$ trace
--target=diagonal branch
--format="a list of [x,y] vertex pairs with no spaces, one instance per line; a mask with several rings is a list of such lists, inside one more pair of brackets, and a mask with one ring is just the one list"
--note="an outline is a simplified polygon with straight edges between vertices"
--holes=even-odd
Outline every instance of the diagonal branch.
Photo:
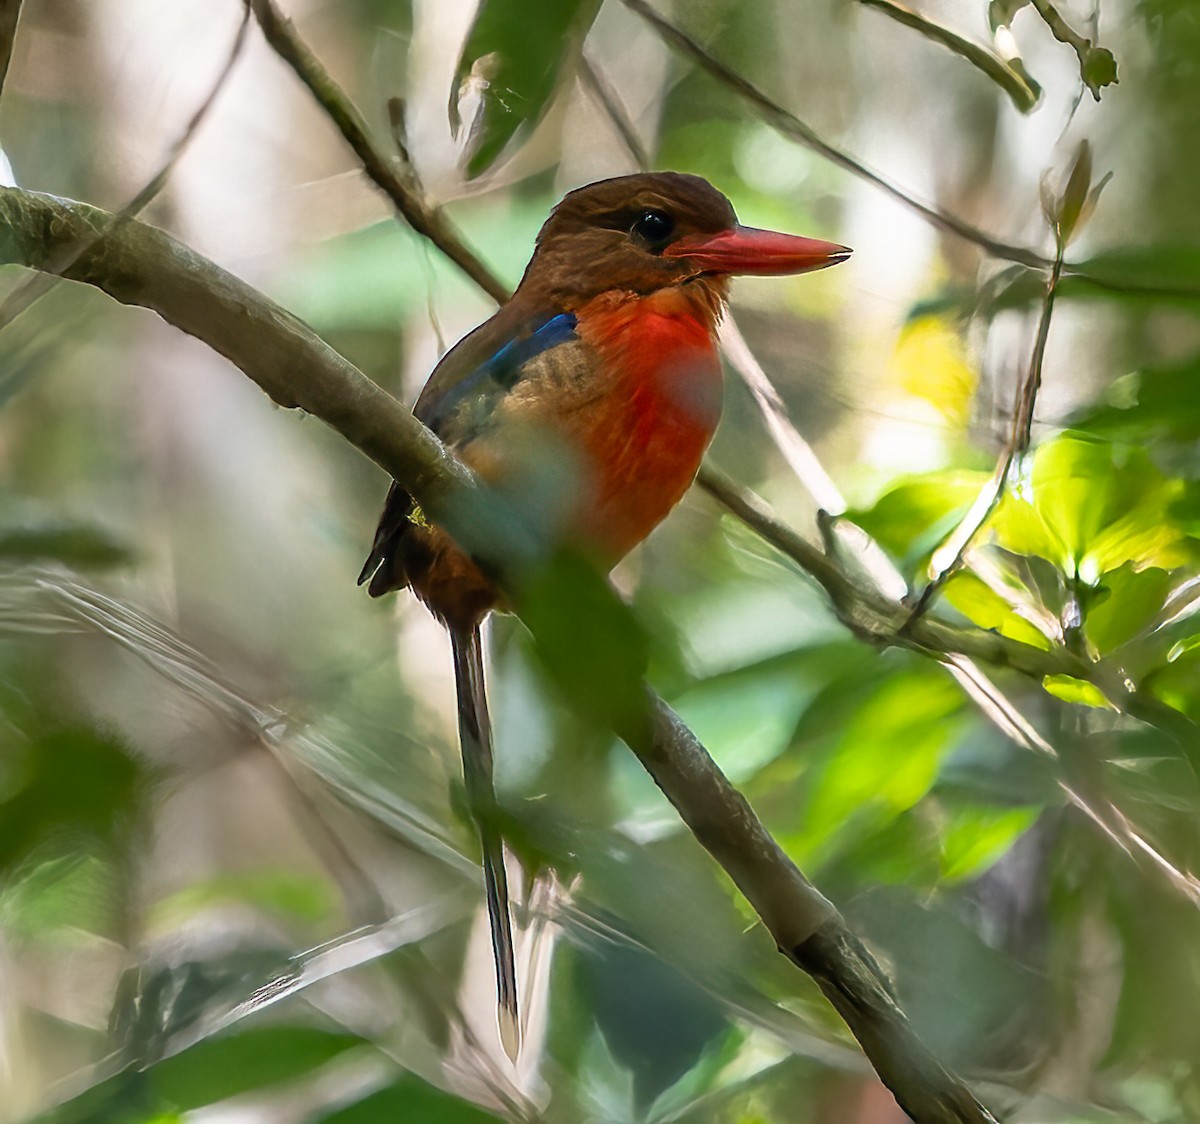
[[1012,431],[991,478],[987,481],[963,520],[932,558],[933,576],[924,588],[912,612],[912,620],[921,617],[950,577],[959,571],[978,533],[991,517],[1002,498],[1014,465],[1030,448],[1037,396],[1041,386],[1045,353],[1057,290],[1062,275],[1064,244],[1060,237],[1056,256],[1046,286],[1038,329],[1026,376],[1019,389],[1017,408],[1014,414]]
[[[479,532],[469,524],[488,508],[487,497],[470,474],[410,412],[319,339],[311,330],[266,297],[161,231],[132,220],[113,226],[110,215],[86,205],[9,188],[0,189],[0,262],[51,269],[65,245],[88,244],[88,251],[68,264],[63,276],[98,287],[123,303],[148,308],[233,361],[280,405],[303,409],[321,418],[404,485],[430,514],[468,542]],[[918,1121],[994,1123],[994,1117],[923,1046],[893,998],[889,982],[837,911],[790,861],[692,733],[648,687],[646,719],[625,732],[630,745],[698,839],[727,872],[758,913],[781,951],[815,979],[843,1016],[880,1075],[906,1110]],[[511,531],[499,540],[497,558],[510,566],[521,550]],[[98,230],[107,232],[102,243],[90,242]]]
[[1018,110],[1028,113],[1037,105],[1041,95],[1040,87],[1021,69],[977,43],[962,37],[952,30],[893,0],[859,0],[864,6],[876,8],[901,24],[944,46],[967,61],[1003,89]]
[[776,103],[744,77],[727,67],[690,36],[658,13],[643,0],[621,0],[625,5],[652,26],[665,42],[747,102],[775,129],[837,166],[875,186],[921,216],[937,229],[975,244],[992,256],[1037,268],[1050,264],[1041,254],[1030,249],[996,239],[957,216],[941,208],[922,203],[891,182],[821,136],[808,124]]
[[[249,25],[249,13],[245,12],[240,22],[225,61],[211,87],[171,147],[165,160],[156,172],[112,218],[113,225],[140,214],[162,191],[175,168],[201,127],[232,74],[245,44]],[[0,303],[0,330],[6,327],[44,296],[57,284],[58,278],[50,273],[34,274],[9,292]],[[61,266],[65,269],[67,257],[78,257],[103,236],[104,231],[91,235],[91,243],[62,248],[63,259]],[[0,24],[0,56],[8,63],[4,51],[3,28]],[[0,21],[4,13],[0,9]]]
[[340,131],[357,156],[368,176],[390,198],[401,217],[418,233],[429,239],[499,304],[509,297],[506,286],[467,245],[459,231],[441,209],[432,204],[420,190],[415,181],[397,162],[387,160],[371,140],[368,127],[350,99],[297,34],[291,21],[282,16],[270,0],[246,0],[271,47],[295,72]]
[[[878,644],[896,643],[903,632],[908,611],[880,597],[872,610],[863,609],[874,594],[861,592],[836,562],[775,521],[760,504],[709,468],[701,470],[700,483],[724,506],[751,529],[793,559],[825,588],[844,622],[859,635]],[[817,497],[824,496],[831,511],[844,508],[841,496],[780,408],[763,398],[765,380],[746,348],[737,348],[738,337],[725,334],[726,355],[753,389],[767,419],[790,462]],[[994,697],[1003,697],[971,661],[978,658],[1019,669],[1036,678],[1064,672],[1060,666],[1053,671],[1023,665],[1032,649],[996,636],[1000,650],[993,650],[987,639],[995,634],[978,634],[972,642],[963,638],[964,648],[941,648],[927,639],[921,643],[909,634],[913,648],[945,663],[948,656],[986,685]],[[339,126],[358,118],[355,110],[318,61],[287,24],[292,47],[284,54],[310,89],[323,91],[317,98]],[[1157,701],[1135,696],[1120,677],[1106,679],[1099,669],[1092,675],[1109,683],[1110,699],[1120,699],[1113,705],[1169,732],[1182,747],[1193,745],[1196,730],[1186,718]],[[645,153],[622,105],[597,72],[590,68],[584,79],[618,128],[636,164],[644,165]],[[387,193],[399,192],[409,206],[435,206],[422,199],[414,176],[390,176],[386,159],[372,150],[372,159],[364,165],[370,176]],[[451,254],[440,241],[434,226],[426,236],[462,267],[461,255],[467,255],[472,264],[471,276],[482,270],[504,295],[503,287],[472,252],[461,245]],[[364,130],[342,130],[354,151],[371,143]],[[1090,664],[1068,673],[1086,679]],[[257,4],[269,4],[270,0],[253,0]],[[408,211],[397,206],[402,217]]]

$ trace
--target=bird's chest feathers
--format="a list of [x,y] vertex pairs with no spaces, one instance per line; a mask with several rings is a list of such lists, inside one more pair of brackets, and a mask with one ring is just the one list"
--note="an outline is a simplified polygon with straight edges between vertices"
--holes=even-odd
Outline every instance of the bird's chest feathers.
[[606,544],[610,553],[622,555],[653,528],[681,497],[693,479],[719,420],[723,391],[714,335],[714,310],[677,288],[641,298],[606,293],[577,310],[578,334],[598,357],[596,396],[580,414],[573,436],[584,454],[594,480],[586,533]]

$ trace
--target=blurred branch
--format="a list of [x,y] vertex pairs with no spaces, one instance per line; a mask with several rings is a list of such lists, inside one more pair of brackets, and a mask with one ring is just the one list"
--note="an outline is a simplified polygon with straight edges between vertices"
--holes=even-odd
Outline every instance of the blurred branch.
[[1049,0],[1031,0],[1032,5],[1047,25],[1055,39],[1072,48],[1078,59],[1081,79],[1091,92],[1096,101],[1100,101],[1100,91],[1104,86],[1118,83],[1116,59],[1110,51],[1096,45],[1090,40],[1074,31]]
[[776,103],[746,79],[723,64],[686,33],[652,9],[644,0],[621,0],[624,5],[647,21],[667,43],[755,108],[760,116],[780,132],[808,148],[835,165],[872,184],[924,218],[936,228],[975,244],[992,256],[1037,268],[1049,266],[1049,260],[1033,250],[998,240],[950,212],[921,202],[822,137],[809,125]]
[[[724,355],[750,391],[782,456],[825,514],[837,515],[845,511],[845,501],[808,443],[795,428],[778,393],[741,334],[731,313],[727,313],[722,325],[721,342]],[[1110,800],[1089,801],[1055,770],[1055,782],[1068,800],[1126,855],[1164,877],[1175,890],[1200,906],[1200,880],[1173,865],[1139,834],[1130,820]],[[935,654],[920,648],[947,669],[988,720],[1008,738],[1046,760],[1058,760],[1056,751],[974,661],[958,653]],[[1061,271],[1064,215],[1072,212],[1060,204],[1049,218],[1056,232],[1059,248],[1023,398],[1023,419],[1015,421],[1012,447],[1027,448],[1055,291]],[[791,545],[798,552],[791,556],[806,569],[816,565],[833,586],[850,596],[859,594],[853,579],[838,562],[839,533],[853,526],[836,519],[826,519],[821,526],[828,529],[829,553],[820,552],[796,535]],[[908,594],[905,581],[875,541],[866,536],[865,543],[848,543],[866,582],[882,596],[900,601]],[[592,68],[593,81],[607,92],[599,100],[639,166],[646,168],[633,126],[615,92],[608,88],[599,72]],[[748,526],[761,534],[763,525],[744,507],[739,511],[726,502],[735,486],[706,465],[700,472],[700,485]],[[974,506],[992,509],[1003,483],[989,496],[986,488]],[[1084,182],[1081,190],[1064,190],[1064,198],[1085,195],[1091,182]],[[915,612],[901,626],[902,633],[920,612]],[[1082,203],[1074,210],[1075,222],[1083,213]]]
[[17,26],[22,5],[22,0],[0,0],[0,91],[6,79],[14,47]]
[[628,152],[635,167],[642,171],[650,170],[651,162],[650,154],[638,135],[635,124],[615,91],[604,76],[584,53],[581,57],[580,74],[583,81],[610,120]]
[[[746,79],[728,68],[682,30],[656,12],[643,0],[620,0],[629,8],[648,22],[667,43],[756,109],[759,115],[779,132],[815,152],[833,164],[872,184],[922,217],[937,229],[978,246],[991,256],[1039,269],[1051,269],[1054,260],[1034,250],[994,238],[955,214],[921,202],[841,149],[825,140],[803,121],[771,99]],[[1094,281],[1108,291],[1168,297],[1200,297],[1200,288],[1191,284],[1159,284],[1108,278]],[[1091,282],[1094,277],[1085,269],[1065,262],[1063,272]]]
[[861,589],[838,564],[794,530],[777,519],[759,498],[710,466],[703,467],[697,482],[766,541],[799,565],[823,587],[843,623],[862,639],[878,644],[905,647],[936,659],[955,654],[998,667],[1006,667],[1041,681],[1048,675],[1068,675],[1095,685],[1116,710],[1155,727],[1173,738],[1195,766],[1200,760],[1200,731],[1185,715],[1137,689],[1121,669],[1087,659],[1063,647],[1048,650],[1028,645],[994,632],[955,625],[927,616],[913,619],[909,608],[880,595],[877,591]]
[[1009,62],[980,45],[933,21],[894,0],[858,0],[860,4],[880,10],[899,23],[944,46],[968,62],[1004,90],[1019,111],[1028,112],[1036,106],[1041,96],[1041,89],[1025,74],[1012,66]]
[[[395,478],[452,533],[462,534],[468,519],[477,515],[486,496],[465,467],[405,408],[324,343],[305,325],[255,290],[163,232],[133,220],[113,225],[111,216],[90,206],[11,188],[0,189],[0,261],[53,270],[63,245],[89,245],[88,251],[70,261],[61,275],[99,288],[123,303],[147,308],[231,360],[280,405],[303,409],[321,418]],[[984,1122],[995,1120],[955,1077],[942,1068],[916,1037],[892,996],[888,981],[837,912],[789,860],[698,741],[661,700],[646,688],[648,721],[627,732],[629,743],[697,838],[723,866],[759,914],[778,946],[800,967],[811,973],[842,1015],[900,1104],[919,1121]],[[512,550],[502,538],[500,551]]]
[[415,177],[404,168],[400,161],[387,159],[372,141],[366,123],[347,95],[298,35],[291,21],[282,16],[270,0],[244,0],[254,13],[269,45],[293,70],[337,127],[358,158],[369,178],[390,198],[398,212],[413,230],[429,239],[499,304],[508,298],[508,288],[465,242],[462,236],[443,211],[426,198]]
[[[138,215],[161,192],[178,162],[193,140],[230,76],[245,44],[249,23],[249,11],[243,14],[226,59],[212,86],[170,149],[166,159],[159,169],[150,179],[110,220],[113,226]],[[97,241],[105,237],[105,231],[90,234],[90,241],[62,247],[60,267],[52,271],[34,275],[12,289],[0,303],[0,331],[9,325],[58,283],[58,274],[69,265],[67,258],[76,259],[83,254]],[[0,51],[4,43],[0,39]]]

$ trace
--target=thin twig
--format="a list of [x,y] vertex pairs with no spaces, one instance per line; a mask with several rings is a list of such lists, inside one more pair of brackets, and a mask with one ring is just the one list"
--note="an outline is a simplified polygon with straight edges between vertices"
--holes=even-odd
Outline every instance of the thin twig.
[[446,214],[423,196],[413,178],[406,176],[394,160],[388,160],[371,140],[366,123],[350,99],[295,31],[293,24],[279,13],[271,0],[244,0],[254,13],[269,45],[294,71],[333,122],[353,150],[367,175],[391,200],[398,212],[413,230],[429,239],[499,304],[508,299],[508,288],[468,245]]
[[580,74],[583,81],[607,116],[629,154],[634,166],[642,170],[648,170],[651,165],[650,153],[638,135],[636,126],[616,92],[604,76],[584,52],[581,56]]
[[1033,6],[1058,41],[1070,47],[1077,57],[1082,81],[1092,93],[1095,100],[1100,101],[1100,91],[1104,86],[1117,83],[1117,64],[1112,52],[1095,44],[1090,40],[1074,31],[1050,0],[1031,0]]
[[625,5],[649,23],[666,42],[754,107],[762,117],[780,132],[808,148],[835,165],[872,184],[924,218],[937,229],[977,245],[991,256],[1037,268],[1049,267],[1049,260],[1033,250],[996,239],[948,211],[921,202],[844,151],[823,138],[809,125],[771,99],[745,78],[720,62],[693,38],[658,13],[643,0],[621,0]]
[[[944,545],[935,552],[933,576],[924,588],[910,618],[910,622],[921,617],[950,577],[960,569],[977,534],[990,518],[1002,498],[1013,466],[1029,450],[1037,397],[1041,385],[1045,353],[1056,293],[1062,275],[1065,244],[1060,236],[1054,261],[1047,281],[1038,329],[1026,376],[1021,386],[1010,437],[991,478],[984,486],[972,507]],[[938,558],[948,556],[946,563],[939,563]]]
[[893,0],[858,0],[858,2],[881,11],[897,22],[944,46],[968,62],[1004,90],[1018,110],[1028,113],[1037,105],[1042,91],[1010,63],[981,45],[965,38],[948,28]]

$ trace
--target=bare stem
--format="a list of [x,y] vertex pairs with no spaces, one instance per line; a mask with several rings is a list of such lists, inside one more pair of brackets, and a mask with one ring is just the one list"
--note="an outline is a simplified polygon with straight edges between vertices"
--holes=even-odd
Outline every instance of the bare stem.
[[349,98],[299,36],[290,21],[281,15],[271,0],[247,0],[270,46],[293,70],[334,123],[354,152],[368,176],[391,200],[399,214],[413,230],[429,239],[499,304],[508,299],[508,288],[469,246],[444,212],[424,197],[413,178],[405,175],[394,160],[387,159],[372,141],[366,123]]

